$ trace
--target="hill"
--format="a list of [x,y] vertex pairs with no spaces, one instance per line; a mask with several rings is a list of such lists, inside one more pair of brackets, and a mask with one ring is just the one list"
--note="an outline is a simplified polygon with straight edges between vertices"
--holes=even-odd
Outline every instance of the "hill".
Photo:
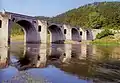
[[64,23],[69,24],[73,26],[76,26],[86,28],[91,28],[96,29],[105,28],[120,29],[120,2],[97,2],[89,4],[88,4],[75,9],[70,10],[62,14],[58,15],[55,17],[49,19],[49,21],[57,23]]

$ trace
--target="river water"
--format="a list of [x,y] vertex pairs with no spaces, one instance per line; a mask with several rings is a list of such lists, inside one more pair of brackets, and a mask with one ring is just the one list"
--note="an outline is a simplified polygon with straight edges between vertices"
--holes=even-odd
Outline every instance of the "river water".
[[0,47],[0,83],[119,83],[120,81],[120,46],[108,46],[85,44],[46,44],[40,44],[42,45],[36,44],[30,44],[24,45],[23,42],[12,42],[10,48],[2,47]]

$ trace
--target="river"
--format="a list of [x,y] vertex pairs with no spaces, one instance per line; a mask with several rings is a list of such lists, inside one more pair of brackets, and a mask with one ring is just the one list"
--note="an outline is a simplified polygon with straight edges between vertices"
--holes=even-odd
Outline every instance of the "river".
[[98,45],[84,44],[86,43],[80,44],[34,44],[30,44],[24,45],[24,43],[22,42],[12,42],[10,48],[4,47],[0,47],[0,83],[119,83],[120,81],[120,46],[109,46]]

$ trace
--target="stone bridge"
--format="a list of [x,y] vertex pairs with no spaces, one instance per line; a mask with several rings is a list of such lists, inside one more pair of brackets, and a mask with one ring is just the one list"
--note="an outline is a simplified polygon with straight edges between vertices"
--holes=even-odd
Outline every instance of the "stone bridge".
[[0,44],[2,41],[2,45],[6,45],[7,47],[10,43],[10,38],[11,30],[13,23],[16,23],[23,27],[22,28],[24,32],[25,36],[24,34],[24,41],[28,43],[47,43],[47,36],[49,33],[50,37],[50,42],[53,43],[64,43],[64,41],[78,41],[78,42],[86,40],[91,40],[95,39],[95,37],[92,30],[88,29],[84,29],[77,27],[71,27],[73,26],[63,24],[63,25],[53,23],[49,23],[46,21],[41,20],[37,19],[34,17],[20,14],[8,12],[1,12],[0,15]]

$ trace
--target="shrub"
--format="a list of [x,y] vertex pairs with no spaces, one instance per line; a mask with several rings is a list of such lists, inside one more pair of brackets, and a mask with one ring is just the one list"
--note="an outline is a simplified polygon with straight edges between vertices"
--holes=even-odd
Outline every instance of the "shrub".
[[113,32],[108,29],[103,30],[100,34],[99,32],[96,36],[97,39],[101,39],[101,38],[111,35],[115,35],[112,33]]

